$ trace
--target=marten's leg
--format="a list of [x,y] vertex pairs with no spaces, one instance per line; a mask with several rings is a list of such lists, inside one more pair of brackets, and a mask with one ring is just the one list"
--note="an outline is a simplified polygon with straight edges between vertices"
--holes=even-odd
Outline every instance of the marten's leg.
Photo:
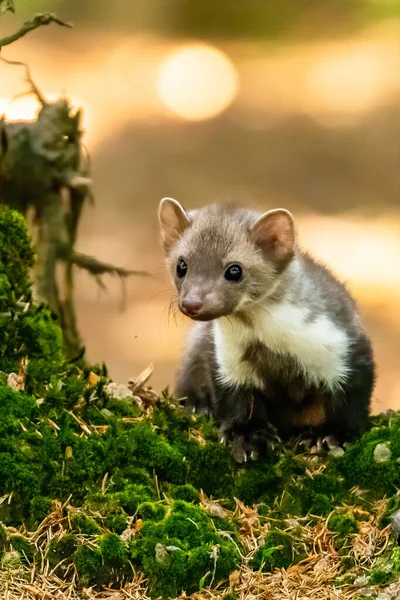
[[310,396],[305,398],[297,413],[297,430],[302,430],[302,443],[308,447],[313,446],[318,450],[350,442],[362,434],[368,428],[370,404],[375,378],[375,370],[369,338],[362,336],[353,345],[349,361],[350,369],[348,377],[336,391],[329,392],[323,389],[315,390]]
[[213,407],[215,403],[215,385],[214,387],[215,373],[214,346],[209,323],[197,323],[192,329],[189,335],[182,364],[178,370],[176,388],[175,392],[177,397],[182,398],[187,411],[191,413],[208,414],[213,412]]
[[365,335],[357,338],[352,345],[351,354],[349,358],[350,371],[346,381],[342,385],[340,390],[329,395],[326,406],[327,417],[324,434],[334,436],[341,444],[352,441],[363,433],[368,428],[371,397],[375,381],[375,369],[370,341]]
[[245,462],[250,459],[255,460],[280,441],[276,431],[269,421],[266,408],[266,403],[262,400],[261,395],[257,390],[244,386],[227,386],[216,384],[217,393],[215,409],[215,416],[219,426],[220,441],[232,441],[232,454],[236,461],[240,463]]

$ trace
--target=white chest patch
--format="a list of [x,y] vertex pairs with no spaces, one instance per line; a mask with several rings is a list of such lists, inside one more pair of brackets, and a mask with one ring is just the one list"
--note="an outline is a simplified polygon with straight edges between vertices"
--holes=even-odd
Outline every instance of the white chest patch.
[[260,342],[272,351],[294,361],[309,384],[323,384],[329,389],[338,389],[348,374],[348,367],[346,359],[348,348],[348,341],[346,333],[335,325],[326,315],[317,316],[315,320],[306,322],[311,312],[308,308],[296,306],[286,301],[270,306],[252,308],[253,327],[248,327],[238,320],[219,319],[214,325],[214,336],[216,348],[216,355],[221,381],[232,385],[248,384],[262,389],[264,384],[253,365],[247,361],[243,361],[243,356],[247,348],[253,343]]

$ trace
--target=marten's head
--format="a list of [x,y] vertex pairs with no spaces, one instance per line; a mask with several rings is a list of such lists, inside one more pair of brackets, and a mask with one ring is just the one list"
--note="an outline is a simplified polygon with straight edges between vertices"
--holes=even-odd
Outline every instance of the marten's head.
[[194,320],[207,321],[230,315],[244,313],[250,305],[273,293],[279,282],[280,276],[294,257],[296,243],[293,218],[286,209],[275,209],[261,215],[251,210],[230,205],[210,205],[198,210],[186,212],[179,202],[171,198],[164,198],[159,205],[159,217],[162,241],[168,266],[177,291],[180,311]]

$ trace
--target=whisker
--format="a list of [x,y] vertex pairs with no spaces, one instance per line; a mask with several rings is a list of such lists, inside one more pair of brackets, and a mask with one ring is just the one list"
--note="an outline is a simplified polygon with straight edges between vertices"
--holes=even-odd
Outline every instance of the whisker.
[[178,325],[177,318],[181,316],[182,316],[180,311],[179,308],[179,302],[177,297],[173,296],[170,300],[168,306],[168,325],[170,325],[170,322],[171,316],[174,320],[175,327],[176,326]]
[[167,321],[168,323],[168,316],[167,311],[168,313],[169,309],[170,302],[166,303],[168,304],[165,304],[163,309],[161,313],[160,322],[160,328],[162,322]]
[[166,309],[167,307],[167,323],[169,327],[171,324],[171,318],[173,315],[173,309],[174,311],[173,304],[173,299],[171,298],[168,303]]
[[172,290],[171,288],[167,288],[167,289],[162,290],[158,292],[150,298],[146,304],[147,307],[150,303],[151,302],[162,293],[171,292]]
[[175,299],[171,299],[169,304],[168,311],[168,323],[170,326],[171,322],[171,317],[173,318],[175,326],[177,326],[176,306],[176,302]]

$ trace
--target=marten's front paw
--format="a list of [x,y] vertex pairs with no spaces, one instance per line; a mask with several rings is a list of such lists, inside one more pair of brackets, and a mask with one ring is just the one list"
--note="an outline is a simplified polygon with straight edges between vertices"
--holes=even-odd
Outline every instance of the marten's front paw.
[[273,449],[280,440],[277,435],[272,435],[272,432],[264,430],[256,431],[246,434],[233,434],[232,441],[232,454],[237,463],[244,463],[250,460],[254,461],[261,457],[269,449]]
[[297,441],[297,444],[304,447],[306,451],[312,454],[322,454],[327,451],[334,452],[339,448],[343,448],[347,445],[345,443],[341,444],[333,435],[328,435],[324,437],[319,436],[315,435],[309,435],[305,436],[300,436]]
[[257,449],[255,448],[251,450],[245,436],[243,435],[234,435],[232,442],[232,454],[236,462],[241,463],[245,463],[250,458],[251,454],[257,452]]
[[185,409],[188,414],[195,414],[209,416],[212,414],[212,410],[209,398],[208,396],[190,395],[183,400],[183,402]]

